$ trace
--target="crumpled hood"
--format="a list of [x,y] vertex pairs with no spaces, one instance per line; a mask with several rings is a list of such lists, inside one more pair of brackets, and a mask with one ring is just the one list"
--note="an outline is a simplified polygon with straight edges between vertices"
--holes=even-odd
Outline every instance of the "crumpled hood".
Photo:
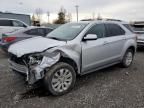
[[40,36],[38,37],[32,38],[17,42],[18,43],[13,44],[9,47],[8,52],[13,54],[17,56],[18,57],[20,57],[26,54],[38,52],[41,52],[47,49],[52,47],[61,46],[66,44],[66,42],[62,41],[60,41],[52,39],[41,37]]

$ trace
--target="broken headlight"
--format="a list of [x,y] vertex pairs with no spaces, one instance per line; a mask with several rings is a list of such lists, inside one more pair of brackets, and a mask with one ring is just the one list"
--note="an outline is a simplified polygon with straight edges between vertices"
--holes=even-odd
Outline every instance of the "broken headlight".
[[30,55],[29,58],[29,65],[40,64],[42,60],[43,56],[39,54],[34,54],[36,55]]
[[55,51],[54,50],[54,53],[52,49],[50,49],[46,51],[41,53],[33,54],[29,56],[29,65],[40,64],[42,61],[44,56],[45,57],[52,58],[58,55],[60,53]]

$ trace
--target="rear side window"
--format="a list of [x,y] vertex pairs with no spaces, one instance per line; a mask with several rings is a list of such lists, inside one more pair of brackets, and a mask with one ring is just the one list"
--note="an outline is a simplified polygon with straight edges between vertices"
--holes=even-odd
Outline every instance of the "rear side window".
[[39,28],[37,29],[38,33],[37,35],[41,36],[45,36],[45,29],[41,28]]
[[12,26],[12,22],[9,20],[0,20],[0,26]]
[[97,24],[93,26],[86,34],[86,35],[89,34],[95,34],[99,37],[97,38],[101,38],[105,36],[105,28],[104,24]]
[[47,28],[45,30],[45,35],[46,35],[52,31],[53,31],[53,29]]
[[119,25],[115,24],[105,24],[106,28],[106,37],[110,37],[115,36],[124,35],[125,33],[125,32]]
[[25,32],[23,33],[30,35],[43,36],[45,36],[45,30],[41,28],[35,28],[37,29],[32,29]]
[[25,32],[23,33],[30,35],[37,35],[38,33],[37,29],[31,29]]

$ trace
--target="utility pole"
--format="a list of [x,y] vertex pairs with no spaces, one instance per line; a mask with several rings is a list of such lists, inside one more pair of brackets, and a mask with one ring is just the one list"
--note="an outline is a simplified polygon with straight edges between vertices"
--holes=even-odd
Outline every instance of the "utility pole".
[[95,20],[95,12],[93,12],[92,15],[93,20]]
[[48,18],[48,24],[49,22],[50,12],[48,10],[47,14]]
[[78,21],[78,17],[79,11],[78,10],[79,6],[78,5],[74,6],[76,7],[76,11],[77,17],[77,23]]

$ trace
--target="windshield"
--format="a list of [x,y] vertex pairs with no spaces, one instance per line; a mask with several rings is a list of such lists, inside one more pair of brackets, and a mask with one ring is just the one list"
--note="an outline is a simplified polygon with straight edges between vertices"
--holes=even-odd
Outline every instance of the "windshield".
[[63,25],[53,31],[46,36],[49,38],[51,38],[59,40],[71,40],[75,38],[87,25],[89,23],[69,23],[64,25]]

